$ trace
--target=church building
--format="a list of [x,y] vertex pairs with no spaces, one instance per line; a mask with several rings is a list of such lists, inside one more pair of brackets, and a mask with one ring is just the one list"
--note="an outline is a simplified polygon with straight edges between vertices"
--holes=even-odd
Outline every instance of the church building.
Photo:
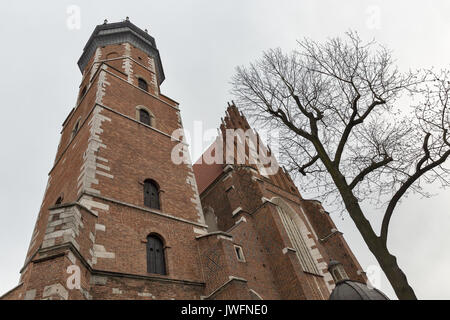
[[[160,87],[165,78],[161,57],[153,37],[130,22],[128,18],[124,22],[98,24],[87,42],[78,63],[82,75],[76,104],[62,124],[61,136],[54,163],[48,175],[48,183],[17,286],[0,298],[6,300],[83,299],[199,299],[275,299],[328,300],[337,283],[345,283],[348,289],[356,282],[364,295],[366,279],[364,272],[343,237],[319,201],[303,198],[290,176],[282,167],[268,174],[263,164],[251,161],[251,156],[259,146],[267,153],[273,164],[279,165],[234,103],[228,104],[216,141],[193,166],[190,161],[175,163],[172,158],[177,146],[187,147],[184,141],[173,137],[173,131],[183,129],[179,104],[162,93]],[[239,146],[247,140],[238,133],[230,143],[229,131],[253,133],[257,138],[257,146]],[[237,155],[240,162],[229,157],[230,150]]]

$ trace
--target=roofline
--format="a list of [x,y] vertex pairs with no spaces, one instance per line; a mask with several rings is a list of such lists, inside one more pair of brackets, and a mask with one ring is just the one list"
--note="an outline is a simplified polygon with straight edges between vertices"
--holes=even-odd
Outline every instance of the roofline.
[[158,83],[159,85],[164,81],[165,77],[163,68],[158,49],[154,38],[128,20],[112,23],[105,23],[101,25],[97,25],[84,47],[83,52],[78,61],[78,65],[82,73],[95,51],[98,47],[110,44],[116,44],[126,42],[130,42],[144,51],[155,59],[155,64],[158,71]]

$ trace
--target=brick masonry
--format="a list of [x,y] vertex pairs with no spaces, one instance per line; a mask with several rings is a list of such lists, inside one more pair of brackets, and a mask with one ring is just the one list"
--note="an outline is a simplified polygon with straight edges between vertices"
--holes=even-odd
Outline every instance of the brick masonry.
[[[111,41],[107,45],[95,47],[82,73],[79,98],[64,123],[53,168],[49,172],[48,184],[21,274],[19,285],[4,295],[2,299],[235,299],[327,299],[334,284],[326,269],[329,258],[341,260],[351,278],[362,281],[361,268],[341,234],[330,235],[335,226],[318,201],[304,200],[288,174],[282,169],[272,176],[261,175],[255,165],[175,164],[170,160],[172,149],[181,142],[171,139],[172,131],[183,128],[178,103],[162,94],[159,87],[163,75],[158,74],[156,47],[150,51],[140,43],[152,40],[128,21],[114,25],[132,30],[129,41]],[[298,224],[319,274],[304,273],[276,208],[284,207]],[[166,275],[147,273],[146,242],[149,234],[158,234],[164,244]],[[147,178],[156,181],[160,189],[161,210],[144,207],[143,183]],[[221,129],[250,129],[246,119],[234,105],[228,108]],[[137,106],[145,107],[156,118],[152,126],[140,123],[136,111]],[[72,288],[69,283],[70,276],[79,271],[80,287]],[[138,87],[138,78],[144,79],[149,85],[148,92]],[[236,248],[241,248],[242,259],[237,258]]]

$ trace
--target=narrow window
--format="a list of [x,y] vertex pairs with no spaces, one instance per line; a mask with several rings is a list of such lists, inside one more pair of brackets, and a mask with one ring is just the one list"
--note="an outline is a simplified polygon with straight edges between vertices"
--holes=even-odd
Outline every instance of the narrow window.
[[71,138],[74,138],[75,136],[78,132],[80,124],[80,119],[79,119],[74,126],[72,131]]
[[160,210],[159,189],[156,183],[152,180],[145,180],[144,185],[144,205],[150,208],[156,209]]
[[166,275],[165,264],[165,260],[164,247],[163,243],[160,238],[154,235],[149,235],[147,238],[147,273]]
[[84,86],[80,94],[80,99],[83,98],[86,93],[87,89],[87,88],[88,87]]
[[139,112],[139,121],[142,123],[150,126],[151,124],[151,119],[150,115],[146,110],[142,109],[140,109]]
[[148,91],[148,85],[146,81],[144,79],[140,78],[138,80],[138,84],[139,88],[141,88],[143,90]]
[[238,261],[245,262],[245,258],[244,256],[242,247],[234,245],[236,246],[234,246],[236,254]]

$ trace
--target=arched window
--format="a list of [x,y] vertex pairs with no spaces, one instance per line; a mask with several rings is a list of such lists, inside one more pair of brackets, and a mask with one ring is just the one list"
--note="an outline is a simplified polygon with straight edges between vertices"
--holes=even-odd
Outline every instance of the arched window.
[[147,107],[143,106],[136,106],[136,119],[138,119],[138,121],[144,124],[148,125],[152,127],[155,127],[155,117],[153,114]]
[[159,188],[157,184],[152,180],[148,179],[144,181],[144,205],[150,208],[156,209],[160,209]]
[[278,198],[275,198],[271,201],[277,204],[277,210],[281,219],[283,225],[286,231],[290,241],[293,247],[296,251],[296,253],[303,271],[318,275],[320,275],[320,273],[312,255],[307,245],[299,225],[304,223],[301,220],[293,210],[285,202]]
[[158,236],[154,235],[149,235],[147,238],[147,272],[149,273],[165,275],[166,274],[165,261],[164,246],[162,240]]
[[151,124],[151,118],[149,113],[144,109],[140,109],[139,112],[139,120],[140,122],[150,126]]
[[138,78],[138,84],[139,88],[143,90],[148,91],[148,86],[147,82],[143,79],[142,78]]

